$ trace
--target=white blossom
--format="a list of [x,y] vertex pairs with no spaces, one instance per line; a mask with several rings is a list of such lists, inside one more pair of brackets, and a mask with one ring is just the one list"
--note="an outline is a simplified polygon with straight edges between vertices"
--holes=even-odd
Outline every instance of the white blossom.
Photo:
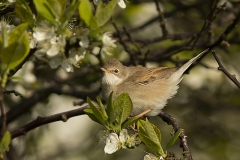
[[124,0],[118,0],[118,4],[121,8],[125,9],[123,8],[126,8],[126,4],[125,4]]
[[162,156],[158,157],[150,153],[149,153],[144,156],[144,160],[164,160],[164,158]]
[[83,29],[83,33],[81,37],[81,41],[79,43],[80,46],[84,48],[87,48],[89,44],[89,42],[88,35],[90,31],[88,30],[90,29]]
[[80,42],[79,43],[80,46],[84,48],[87,48],[89,44],[89,40],[87,36],[83,36],[85,37],[82,37]]
[[55,56],[60,52],[64,52],[64,48],[66,44],[66,42],[65,37],[64,37],[60,35],[59,36],[55,36],[50,39],[50,41],[51,47],[46,51],[48,52],[46,52],[49,57],[53,57]]
[[113,48],[117,47],[118,46],[114,43],[117,41],[111,38],[112,33],[111,32],[107,32],[103,34],[102,40],[103,46],[101,50],[101,53],[106,53],[107,55],[111,55],[111,53],[109,51]]
[[70,63],[76,66],[76,67],[80,67],[79,64],[80,61],[84,59],[86,52],[87,51],[83,48],[72,48],[69,52],[69,58],[68,58]]
[[73,68],[71,62],[67,59],[63,57],[59,56],[55,56],[55,57],[51,59],[49,63],[50,67],[54,69],[60,66],[67,72],[73,72]]
[[[88,36],[89,32],[89,29],[83,29],[81,35],[79,45],[82,47],[76,48],[71,48],[69,52],[70,53],[65,55],[66,37],[63,35],[55,33],[58,30],[53,25],[46,21],[42,21],[35,29],[34,27],[34,31],[32,35],[33,38],[32,41],[30,36],[30,47],[33,48],[37,45],[37,51],[34,53],[38,56],[43,56],[46,54],[51,59],[49,63],[50,67],[54,69],[60,66],[67,72],[73,72],[73,65],[77,67],[80,67],[81,60],[85,57],[86,51],[87,46],[88,48],[89,42]],[[77,38],[75,36],[74,38],[70,38],[70,43],[76,43]]]
[[34,53],[37,54],[38,56],[42,56],[46,54],[47,54],[48,57],[54,57],[64,52],[66,43],[65,36],[58,34],[55,33],[55,28],[47,21],[42,21],[35,29],[34,27],[33,37],[34,39],[30,41],[30,47],[33,48],[34,48],[36,45],[38,50]]
[[67,72],[73,72],[73,68],[72,64],[73,65],[77,67],[79,67],[79,63],[85,56],[86,52],[84,48],[80,48],[76,49],[77,48],[72,48],[69,52],[69,57],[67,58],[63,55],[61,54],[56,56],[51,59],[49,63],[50,67],[54,69],[60,66]]
[[57,57],[52,58],[49,63],[50,67],[54,69],[61,65],[62,61],[62,58],[59,56],[55,56]]
[[117,41],[111,38],[112,34],[111,32],[105,32],[103,35],[102,41],[104,46],[107,47],[116,47],[116,46],[115,42]]
[[94,47],[92,51],[92,52],[94,55],[98,55],[101,49],[100,47]]
[[127,140],[128,134],[126,129],[124,129],[120,132],[119,136],[115,133],[110,133],[106,139],[106,144],[104,148],[104,152],[108,154],[111,154],[122,148],[125,148],[125,143]]
[[3,18],[2,18],[0,22],[0,34],[4,28],[7,32],[8,33],[14,28],[16,27],[14,25],[10,25],[8,20],[7,20]]
[[66,59],[62,61],[61,66],[66,72],[73,72],[73,67],[71,63],[70,63],[68,59]]
[[52,46],[49,40],[45,40],[43,41],[37,42],[37,48],[38,48],[36,52],[34,54],[40,57],[45,55],[45,54],[51,47]]
[[119,139],[117,134],[115,133],[110,133],[106,140],[106,146],[104,148],[104,152],[108,154],[111,154],[115,152],[119,149],[121,145],[120,143],[121,143]]
[[37,44],[37,43],[36,39],[30,38],[30,43],[29,44],[31,49],[35,48]]
[[37,41],[41,41],[45,40],[50,39],[54,36],[55,36],[54,27],[52,26],[51,25],[48,21],[42,21],[34,30],[33,36]]

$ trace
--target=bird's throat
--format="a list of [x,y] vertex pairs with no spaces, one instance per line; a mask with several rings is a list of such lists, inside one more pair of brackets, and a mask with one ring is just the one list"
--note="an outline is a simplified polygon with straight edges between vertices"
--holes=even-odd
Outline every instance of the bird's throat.
[[121,83],[123,80],[115,75],[110,73],[106,73],[103,78],[103,83],[106,83],[104,84],[115,86]]

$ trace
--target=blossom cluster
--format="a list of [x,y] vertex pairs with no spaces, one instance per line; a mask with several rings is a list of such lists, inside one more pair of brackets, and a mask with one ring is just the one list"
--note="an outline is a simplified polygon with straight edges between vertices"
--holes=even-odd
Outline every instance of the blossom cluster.
[[[78,43],[79,47],[68,48],[68,53],[66,53],[66,37],[63,35],[57,33],[57,28],[51,24],[47,21],[42,21],[38,26],[34,28],[34,33],[33,31],[32,37],[29,38],[31,39],[30,46],[32,48],[37,48],[37,51],[34,53],[38,56],[42,56],[46,55],[50,60],[49,64],[52,69],[56,68],[60,66],[67,72],[73,72],[73,66],[77,67],[81,67],[79,65],[84,58],[87,51],[88,50],[90,50],[89,46],[90,42],[89,37],[88,38],[90,30],[86,28],[82,28],[80,38],[75,36],[74,35],[74,34],[69,37],[69,43],[76,43],[76,42],[79,38],[80,40]],[[107,32],[103,34],[102,39],[102,44],[101,48],[97,47],[93,47],[92,53],[97,54],[101,53],[102,55],[106,54],[110,54],[109,50],[112,48],[116,47],[115,40],[111,38],[111,32]]]
[[37,51],[34,53],[38,56],[43,56],[46,54],[50,61],[49,63],[51,68],[56,68],[60,66],[67,72],[73,72],[73,65],[78,66],[79,61],[81,61],[86,53],[86,50],[89,44],[88,35],[89,31],[87,29],[86,31],[82,36],[80,41],[79,42],[79,47],[70,49],[66,55],[66,36],[61,34],[57,33],[57,27],[54,26],[47,21],[42,21],[39,25],[34,28],[34,30],[30,44],[31,49],[37,47]]
[[124,129],[118,134],[113,132],[114,133],[106,133],[109,135],[105,136],[104,141],[105,141],[104,152],[107,154],[111,154],[121,149],[132,148],[139,145],[141,142],[139,138],[135,135],[130,136],[127,131],[128,130]]

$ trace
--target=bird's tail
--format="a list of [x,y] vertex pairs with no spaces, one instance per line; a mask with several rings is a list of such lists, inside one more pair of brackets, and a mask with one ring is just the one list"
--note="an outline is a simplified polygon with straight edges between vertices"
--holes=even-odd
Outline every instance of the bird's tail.
[[182,76],[183,74],[193,63],[207,52],[209,51],[209,48],[203,51],[199,54],[191,59],[183,65],[184,66],[179,67],[178,71],[177,71],[171,76],[174,76],[174,79],[179,80],[178,83],[182,80]]

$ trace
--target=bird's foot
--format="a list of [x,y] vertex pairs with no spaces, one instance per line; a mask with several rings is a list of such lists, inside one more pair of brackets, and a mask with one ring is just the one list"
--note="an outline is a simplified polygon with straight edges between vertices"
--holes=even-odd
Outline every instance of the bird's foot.
[[147,109],[149,110],[146,110],[143,112],[133,117],[133,118],[138,117],[139,117],[143,116],[153,110],[151,109]]

